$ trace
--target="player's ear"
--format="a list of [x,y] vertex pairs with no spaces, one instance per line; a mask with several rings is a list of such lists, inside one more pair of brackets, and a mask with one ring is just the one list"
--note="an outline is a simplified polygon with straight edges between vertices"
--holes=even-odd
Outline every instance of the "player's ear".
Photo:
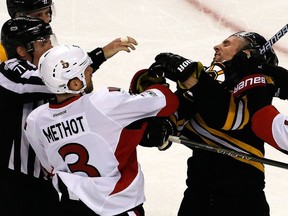
[[243,50],[242,52],[246,54],[248,59],[249,58],[250,58],[252,54],[251,55],[251,50]]
[[69,80],[67,85],[70,90],[74,91],[78,91],[83,88],[83,82],[78,78],[76,77],[74,78],[70,80]]
[[26,58],[28,54],[29,54],[26,49],[25,47],[21,46],[17,46],[16,51],[20,58],[24,58],[25,60],[25,56]]

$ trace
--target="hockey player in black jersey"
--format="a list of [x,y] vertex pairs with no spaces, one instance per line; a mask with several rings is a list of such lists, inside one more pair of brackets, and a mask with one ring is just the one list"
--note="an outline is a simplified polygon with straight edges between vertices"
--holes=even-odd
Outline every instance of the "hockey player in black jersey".
[[[180,100],[180,106],[176,115],[172,117],[177,120],[180,135],[184,135],[193,141],[197,141],[209,145],[227,148],[256,155],[264,158],[264,141],[258,138],[253,132],[251,126],[251,118],[256,111],[267,105],[271,104],[274,93],[274,86],[271,82],[270,78],[263,75],[259,66],[263,64],[278,65],[278,59],[272,48],[262,56],[256,51],[267,41],[260,35],[253,32],[238,32],[226,38],[222,43],[214,47],[215,52],[213,64],[222,65],[225,77],[224,82],[217,82],[211,73],[206,73],[202,64],[171,53],[160,53],[156,58],[150,69],[156,73],[176,82],[178,87],[177,93]],[[188,159],[187,186],[178,214],[180,216],[200,215],[211,216],[217,215],[228,216],[269,216],[269,207],[264,192],[265,182],[264,165],[260,163],[232,157],[227,155],[219,154],[195,148],[193,152],[193,156]]]

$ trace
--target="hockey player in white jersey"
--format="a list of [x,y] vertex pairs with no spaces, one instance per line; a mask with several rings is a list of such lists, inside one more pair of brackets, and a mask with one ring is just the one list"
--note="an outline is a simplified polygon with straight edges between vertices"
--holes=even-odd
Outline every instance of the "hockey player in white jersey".
[[118,215],[144,215],[143,203],[145,202],[143,173],[137,159],[136,147],[140,143],[147,125],[146,120],[153,117],[167,117],[176,111],[179,103],[177,97],[164,85],[152,83],[143,93],[133,95],[119,88],[104,88],[93,92],[91,61],[87,53],[77,46],[69,45],[63,45],[52,48],[42,56],[39,63],[39,73],[48,89],[57,96],[57,101],[48,103],[39,107],[30,114],[27,119],[26,132],[27,136],[46,171],[53,177],[53,182],[57,190],[62,193],[61,206],[61,214],[70,216],[77,215],[101,215],[105,216]]
[[[253,115],[252,122],[252,128],[255,134],[260,138],[271,145],[278,150],[282,150],[286,153],[288,153],[288,146],[287,142],[288,138],[288,116],[285,115],[279,112],[275,106],[271,105],[267,105],[269,106],[264,107],[258,111]],[[264,64],[262,67],[262,72],[272,78],[275,84],[275,96],[283,100],[288,100],[288,72],[285,68],[278,66],[273,66]]]
[[252,128],[254,133],[260,138],[271,145],[275,148],[279,150],[285,150],[287,154],[288,152],[288,146],[287,142],[288,138],[288,117],[281,113],[272,105],[269,105],[265,107],[256,112],[253,116],[252,121]]

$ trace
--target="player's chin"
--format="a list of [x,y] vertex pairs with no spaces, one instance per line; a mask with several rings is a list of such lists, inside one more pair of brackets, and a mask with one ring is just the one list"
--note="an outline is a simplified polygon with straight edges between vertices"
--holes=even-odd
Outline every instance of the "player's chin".
[[222,60],[221,56],[220,56],[216,54],[215,53],[213,60],[213,62],[222,62]]
[[93,90],[93,85],[89,86],[87,86],[84,91],[86,94],[89,93],[91,93]]

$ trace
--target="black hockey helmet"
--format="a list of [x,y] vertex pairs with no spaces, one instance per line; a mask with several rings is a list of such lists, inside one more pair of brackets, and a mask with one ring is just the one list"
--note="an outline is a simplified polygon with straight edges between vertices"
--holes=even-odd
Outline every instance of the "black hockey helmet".
[[52,16],[52,9],[53,1],[51,0],[6,0],[7,9],[9,14],[11,18],[14,18],[18,16],[29,15],[26,13],[32,13],[32,12],[44,9],[50,7],[50,12]]
[[[231,35],[231,36],[235,36],[246,39],[248,41],[248,45],[243,48],[244,49],[258,49],[266,43],[267,41],[264,37],[259,34],[254,32],[249,32],[241,31]],[[272,47],[271,49],[266,51],[267,52],[262,55],[259,55],[260,60],[261,62],[273,65],[278,65],[278,57]]]
[[1,31],[1,43],[5,50],[7,55],[8,59],[18,57],[16,49],[19,46],[24,46],[31,54],[34,50],[33,42],[40,40],[44,40],[51,35],[53,35],[53,32],[51,26],[40,19],[31,17],[17,17],[19,18],[10,19],[3,24]]

